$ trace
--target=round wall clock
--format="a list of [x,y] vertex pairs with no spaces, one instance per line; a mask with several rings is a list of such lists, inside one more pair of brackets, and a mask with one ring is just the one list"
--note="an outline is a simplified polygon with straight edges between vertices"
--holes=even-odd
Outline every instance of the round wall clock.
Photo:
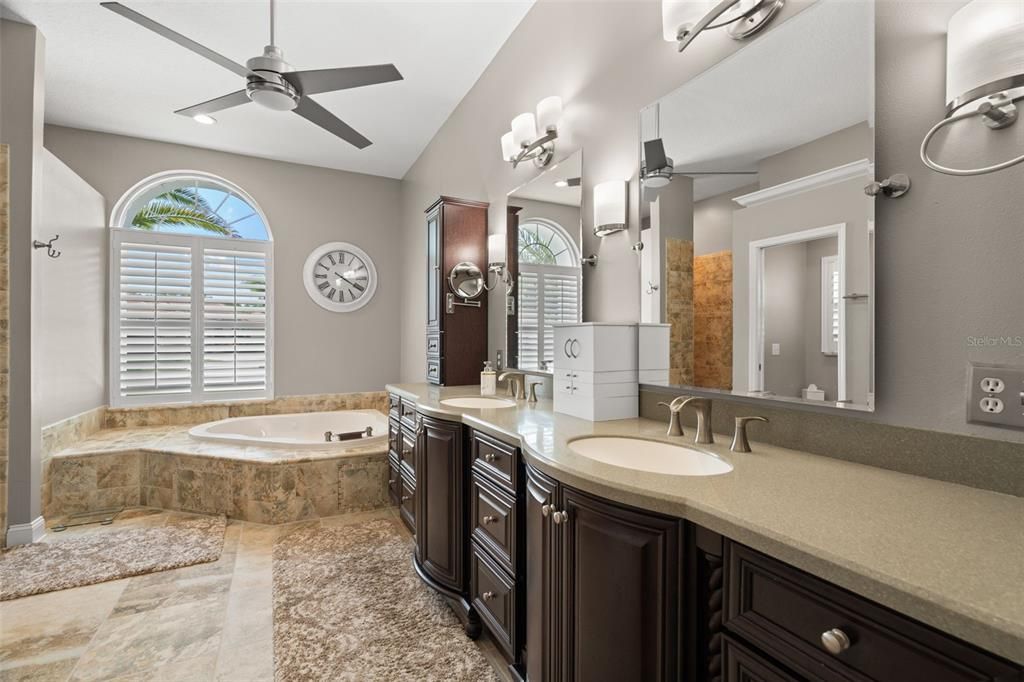
[[310,297],[321,307],[334,312],[352,312],[366,305],[373,297],[377,284],[377,273],[373,262],[363,250],[348,242],[331,242],[322,245],[313,250],[306,260],[303,270],[304,285]]

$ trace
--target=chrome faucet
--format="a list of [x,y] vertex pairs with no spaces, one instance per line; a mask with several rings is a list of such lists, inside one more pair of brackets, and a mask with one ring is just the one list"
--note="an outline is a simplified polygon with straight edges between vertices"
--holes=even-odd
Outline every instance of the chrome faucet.
[[543,382],[531,382],[530,385],[528,402],[533,404],[537,403],[538,399],[536,394],[536,390],[539,385],[542,385]]
[[697,413],[697,431],[695,439],[695,443],[702,444],[710,444],[714,443],[711,427],[711,414],[712,404],[710,399],[696,396],[684,398],[679,405],[680,409],[692,403]]
[[750,444],[747,437],[746,426],[748,422],[752,421],[769,422],[768,419],[762,416],[735,417],[735,428],[734,435],[731,446],[731,451],[735,452],[746,453],[751,452]]
[[508,370],[504,372],[496,378],[500,381],[508,380],[507,395],[515,398],[521,400],[526,398],[525,379],[525,375],[520,372]]
[[683,405],[684,397],[680,396],[672,400],[671,403],[659,402],[658,405],[669,408],[670,412],[670,419],[667,434],[667,436],[676,437],[684,435],[680,419],[680,415]]

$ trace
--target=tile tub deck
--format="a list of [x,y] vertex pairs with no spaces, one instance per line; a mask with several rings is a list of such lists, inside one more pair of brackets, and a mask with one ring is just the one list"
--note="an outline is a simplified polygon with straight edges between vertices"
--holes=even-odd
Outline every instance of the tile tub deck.
[[43,492],[44,516],[50,521],[69,514],[136,505],[179,511],[226,515],[231,518],[266,524],[280,524],[378,508],[387,505],[387,442],[344,449],[293,449],[230,445],[195,440],[188,435],[189,425],[104,429],[53,455],[44,471]]

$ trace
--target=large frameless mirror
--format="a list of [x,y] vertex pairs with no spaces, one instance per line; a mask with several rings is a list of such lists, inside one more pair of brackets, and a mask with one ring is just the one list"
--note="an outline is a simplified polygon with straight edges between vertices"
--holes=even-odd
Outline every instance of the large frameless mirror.
[[506,238],[507,269],[513,285],[506,302],[506,350],[508,367],[534,373],[550,373],[554,355],[553,324],[580,321],[582,308],[581,263],[582,228],[581,210],[582,198],[582,151],[578,151],[509,194],[507,203]]
[[863,410],[874,410],[874,199],[863,190],[874,178],[874,11],[869,0],[819,0],[747,46],[641,111],[642,194],[641,321],[670,324],[670,386]]

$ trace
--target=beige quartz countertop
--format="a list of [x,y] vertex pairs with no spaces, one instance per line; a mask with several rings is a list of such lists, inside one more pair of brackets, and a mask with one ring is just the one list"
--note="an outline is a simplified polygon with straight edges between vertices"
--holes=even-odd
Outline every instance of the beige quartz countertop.
[[387,389],[415,402],[423,414],[460,422],[507,441],[520,443],[529,464],[571,486],[626,504],[687,519],[1015,662],[1024,665],[1024,499],[1012,496],[757,443],[757,424],[751,430],[753,454],[730,453],[730,437],[716,433],[716,444],[701,447],[728,461],[735,468],[727,474],[710,477],[676,476],[642,472],[601,463],[573,454],[566,444],[576,438],[595,435],[630,436],[692,445],[692,434],[679,439],[665,437],[666,423],[643,419],[591,422],[555,413],[550,400],[500,409],[456,409],[439,404],[445,398],[479,394],[477,386],[440,388],[426,384],[395,384]]

